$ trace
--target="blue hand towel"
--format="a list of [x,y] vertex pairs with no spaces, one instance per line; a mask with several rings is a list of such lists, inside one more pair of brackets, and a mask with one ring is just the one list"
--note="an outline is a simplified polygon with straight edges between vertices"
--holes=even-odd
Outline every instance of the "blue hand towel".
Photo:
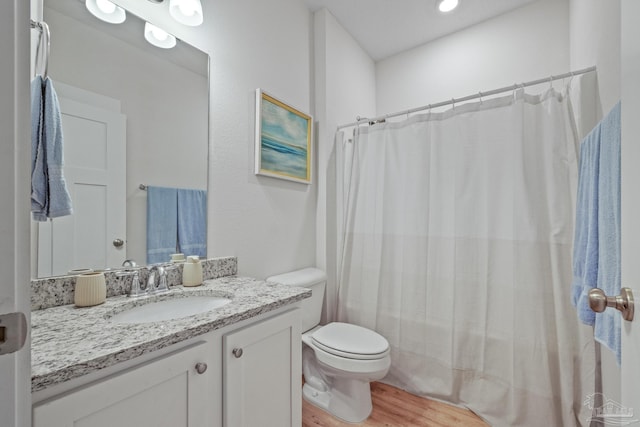
[[590,309],[588,301],[588,291],[597,286],[598,268],[598,192],[599,188],[598,184],[600,149],[600,127],[596,126],[584,139],[580,147],[579,170],[579,176],[576,207],[576,217],[574,234],[573,263],[572,303],[577,309],[578,318],[587,325],[593,325],[595,321],[595,313]]
[[147,264],[150,264],[170,261],[170,255],[177,252],[177,190],[174,188],[169,188],[149,186],[147,188]]
[[603,313],[594,313],[590,308],[588,302],[588,291],[595,287],[603,289],[607,295],[618,295],[620,291],[620,173],[620,103],[618,103],[606,117],[585,137],[580,147],[579,179],[576,210],[576,219],[574,240],[572,302],[576,306],[579,319],[586,324],[595,326],[595,339],[614,352],[620,364],[620,315],[613,309],[609,308]]
[[[598,274],[597,287],[602,289],[609,296],[619,295],[621,288],[621,215],[620,210],[621,196],[620,181],[621,131],[621,106],[619,102],[602,121],[600,125],[601,143],[600,147],[599,188],[598,231],[599,239]],[[608,308],[605,312],[596,314],[595,325],[595,339],[615,353],[619,364],[621,360],[621,314],[612,308]]]
[[206,243],[206,212],[207,196],[205,190],[178,189],[178,240],[180,252],[186,255],[197,255],[205,259],[207,250]]
[[44,221],[48,218],[53,218],[73,214],[70,197],[63,174],[63,140],[61,114],[58,98],[50,78],[44,79],[40,76],[36,76],[31,84],[32,105],[31,110],[32,140],[32,215],[35,220]]
[[42,128],[43,128],[43,94],[44,82],[41,76],[37,75],[31,82],[31,153],[32,157],[31,168],[31,211],[35,220],[46,220],[48,193],[46,165]]

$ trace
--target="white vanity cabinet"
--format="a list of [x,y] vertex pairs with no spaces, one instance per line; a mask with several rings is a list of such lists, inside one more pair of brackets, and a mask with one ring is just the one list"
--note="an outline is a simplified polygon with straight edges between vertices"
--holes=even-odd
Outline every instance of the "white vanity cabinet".
[[301,329],[300,310],[293,306],[283,308],[232,324],[151,353],[109,367],[38,392],[34,396],[33,427],[298,427],[301,423]]
[[301,322],[298,308],[255,324],[233,331],[223,336],[223,384],[223,410],[225,427],[297,427],[301,425]]
[[209,370],[213,362],[211,345],[203,341],[191,346],[108,377],[36,405],[33,411],[33,427],[40,427],[174,427],[199,427],[211,425],[211,414],[208,413],[207,388]]

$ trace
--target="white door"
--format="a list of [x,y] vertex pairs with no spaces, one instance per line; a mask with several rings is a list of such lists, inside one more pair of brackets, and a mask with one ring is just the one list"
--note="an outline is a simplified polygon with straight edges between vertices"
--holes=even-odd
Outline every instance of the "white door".
[[[0,52],[2,56],[0,63],[0,157],[0,277],[0,317],[6,313],[21,312],[29,318],[29,229],[30,142],[29,61],[29,2],[22,0],[2,1],[2,11],[0,15]],[[5,427],[23,427],[30,425],[30,348],[28,340],[19,352],[0,355],[0,426]],[[6,349],[14,330],[3,321],[0,325],[0,354]]]
[[[39,223],[38,240],[38,277],[66,274],[69,270],[81,268],[99,268],[119,266],[126,258],[126,196],[125,192],[126,172],[126,117],[120,113],[101,108],[98,100],[91,104],[80,102],[64,97],[64,90],[59,90],[64,140],[64,172],[74,211],[73,215],[57,218],[47,222]],[[117,238],[123,243],[118,244]]]
[[640,167],[640,100],[640,27],[637,22],[640,17],[640,3],[636,0],[623,0],[621,4],[622,25],[622,164],[621,220],[622,224],[622,285],[633,290],[636,303],[634,321],[630,322],[622,321],[622,406],[632,410],[634,423],[640,423],[640,250]]

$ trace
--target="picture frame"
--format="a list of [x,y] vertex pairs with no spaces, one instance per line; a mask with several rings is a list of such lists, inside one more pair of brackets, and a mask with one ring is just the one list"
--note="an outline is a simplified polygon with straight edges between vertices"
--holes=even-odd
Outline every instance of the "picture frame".
[[312,156],[313,148],[312,141],[313,117],[291,106],[258,88],[256,93],[255,170],[255,174],[288,180],[306,184],[312,184]]

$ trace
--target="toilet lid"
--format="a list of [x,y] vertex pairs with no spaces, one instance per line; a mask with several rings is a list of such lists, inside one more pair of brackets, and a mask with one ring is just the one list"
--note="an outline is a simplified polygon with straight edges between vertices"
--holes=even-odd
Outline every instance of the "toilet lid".
[[322,327],[313,333],[311,337],[314,343],[319,347],[328,352],[339,356],[357,359],[375,359],[383,357],[388,353],[389,345],[386,339],[374,331],[355,325],[335,322]]

